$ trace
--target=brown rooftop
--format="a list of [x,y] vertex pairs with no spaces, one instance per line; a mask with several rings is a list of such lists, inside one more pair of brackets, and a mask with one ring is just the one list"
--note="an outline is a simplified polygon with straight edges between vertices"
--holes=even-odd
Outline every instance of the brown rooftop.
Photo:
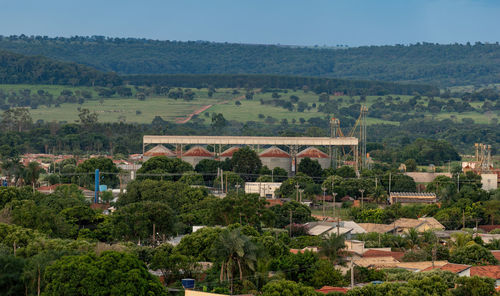
[[297,158],[306,158],[304,157],[313,158],[329,158],[329,155],[318,149],[314,147],[308,147],[297,154]]
[[234,153],[240,149],[239,147],[238,147],[235,146],[231,147],[220,154],[221,157],[232,157]]
[[265,150],[259,154],[259,157],[265,157],[284,158],[289,158],[290,156],[288,153],[277,147],[273,146]]
[[469,265],[456,264],[452,263],[449,263],[442,266],[436,267],[429,267],[421,271],[430,271],[434,269],[439,269],[444,271],[448,271],[454,273],[459,273],[472,267]]
[[195,146],[193,147],[181,155],[184,157],[213,157],[213,153],[210,152],[206,149],[200,146]]
[[169,149],[162,145],[158,145],[156,146],[144,153],[144,156],[152,156],[150,157],[159,156],[168,156],[172,157],[177,155],[174,153]]

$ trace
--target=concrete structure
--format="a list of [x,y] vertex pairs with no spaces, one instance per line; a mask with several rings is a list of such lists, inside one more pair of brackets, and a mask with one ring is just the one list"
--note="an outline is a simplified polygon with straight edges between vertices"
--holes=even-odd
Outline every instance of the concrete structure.
[[487,174],[483,173],[482,175],[481,173],[481,179],[482,189],[487,191],[494,190],[498,189],[498,178],[497,174]]
[[190,163],[194,168],[201,160],[206,159],[213,159],[214,155],[214,154],[210,152],[206,149],[200,146],[195,146],[190,149],[184,153],[181,154],[180,157],[183,161]]
[[271,198],[273,199],[276,198],[275,194],[275,190],[279,189],[282,183],[278,182],[273,183],[271,182],[247,182],[246,181],[244,191],[245,189],[245,193],[249,194],[253,193],[255,194],[259,194],[260,197]]
[[233,154],[240,149],[240,147],[234,146],[233,146],[221,153],[219,156],[220,161],[224,161],[229,158],[232,158]]
[[[228,155],[222,156],[221,146],[232,145],[247,145],[251,146],[259,152],[261,148],[272,146],[283,146],[288,147],[290,152],[288,157],[291,164],[294,160],[302,147],[317,146],[322,146],[328,148],[329,154],[323,153],[318,148],[305,149],[302,153],[318,159],[323,167],[329,167],[333,156],[332,151],[335,146],[349,146],[355,151],[353,164],[356,170],[359,157],[358,152],[358,139],[354,137],[259,137],[231,136],[155,136],[149,135],[143,137],[143,155],[147,146],[153,144],[165,144],[174,145],[180,153],[185,145],[202,145],[213,146],[215,151],[224,158],[229,156],[235,150],[227,151]],[[274,166],[284,167],[288,172],[291,168],[285,168],[285,163]],[[282,162],[286,162],[282,158]]]
[[263,166],[267,166],[268,168],[272,170],[277,167],[281,168],[285,170],[289,173],[292,171],[292,166],[291,155],[279,148],[274,146],[272,146],[259,154],[261,161]]
[[451,178],[453,174],[444,172],[439,173],[433,172],[405,172],[404,174],[408,176],[413,178],[416,183],[430,183],[438,176],[445,176]]
[[437,198],[435,193],[427,193],[407,192],[391,192],[390,195],[389,200],[390,204],[399,203],[403,205],[419,203],[423,203],[428,204],[435,203],[437,202]]
[[176,154],[169,149],[162,145],[156,145],[156,146],[146,152],[145,152],[143,156],[144,160],[148,160],[149,158],[157,156],[176,157]]
[[329,168],[331,165],[331,160],[329,155],[323,152],[317,148],[315,147],[309,147],[299,152],[296,156],[298,165],[304,158],[308,157],[313,160],[316,160],[320,164],[323,169]]
[[401,233],[407,233],[410,229],[414,229],[421,233],[429,230],[433,230],[442,231],[446,228],[433,217],[426,217],[424,218],[415,219],[407,218],[401,218],[397,220],[392,223],[396,229],[396,232]]

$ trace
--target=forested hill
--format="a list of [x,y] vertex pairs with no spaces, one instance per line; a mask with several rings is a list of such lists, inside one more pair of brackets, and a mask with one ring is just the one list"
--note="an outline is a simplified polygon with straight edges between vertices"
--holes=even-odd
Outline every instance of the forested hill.
[[30,37],[22,36],[0,37],[0,48],[28,55],[41,55],[91,66],[104,71],[113,71],[123,74],[217,74],[229,73],[294,75],[391,81],[429,83],[440,86],[496,83],[500,82],[500,45],[477,43],[473,45],[441,45],[426,43],[407,46],[373,46],[343,49],[321,48],[307,48],[267,45],[253,45],[201,42],[158,41],[132,38],[78,37],[64,38]]
[[45,57],[37,56],[26,56],[19,54],[0,50],[0,84],[51,84],[81,86],[81,85],[94,86],[113,86],[122,84],[121,78],[116,73],[104,73],[87,66],[80,65],[70,62],[63,62],[55,61]]

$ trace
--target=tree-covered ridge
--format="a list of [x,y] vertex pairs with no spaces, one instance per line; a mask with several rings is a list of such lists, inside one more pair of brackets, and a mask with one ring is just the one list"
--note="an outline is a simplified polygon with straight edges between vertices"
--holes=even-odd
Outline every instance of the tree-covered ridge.
[[443,45],[428,43],[409,45],[381,46],[368,46],[344,49],[293,47],[273,45],[256,45],[223,43],[163,41],[129,38],[108,38],[100,36],[63,38],[59,37],[53,38],[38,36],[22,36],[0,37],[0,48],[28,55],[41,55],[88,65],[104,71],[113,71],[124,74],[212,74],[233,73],[295,75],[348,78],[408,82],[431,83],[442,86],[496,83],[500,72],[500,48],[499,44],[457,44]]
[[300,76],[241,74],[163,74],[161,75],[126,75],[121,77],[129,83],[135,85],[152,85],[161,86],[194,87],[199,88],[209,86],[219,88],[257,88],[280,89],[297,89],[312,90],[317,93],[325,92],[330,94],[339,93],[351,95],[373,95],[396,94],[409,95],[417,93],[427,95],[439,95],[439,88],[430,85],[420,84],[408,84],[374,81],[342,79],[311,77]]
[[0,84],[52,84],[67,85],[106,86],[121,85],[122,82],[120,77],[113,73],[104,73],[89,67],[73,63],[55,61],[45,57],[37,56],[26,56],[19,54],[6,51],[0,50]]

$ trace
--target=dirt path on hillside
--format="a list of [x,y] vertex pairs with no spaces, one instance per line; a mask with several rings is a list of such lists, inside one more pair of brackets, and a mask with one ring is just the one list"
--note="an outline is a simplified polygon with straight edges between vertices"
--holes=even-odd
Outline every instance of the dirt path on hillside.
[[[176,123],[179,124],[183,124],[189,122],[192,118],[193,116],[198,115],[212,107],[212,106],[217,105],[229,103],[229,102],[237,100],[243,100],[245,97],[245,95],[240,95],[242,96],[232,98],[232,99],[219,102],[210,105],[206,105],[196,110],[185,118],[181,118],[176,120]],[[260,90],[261,89],[257,90],[260,91]]]

